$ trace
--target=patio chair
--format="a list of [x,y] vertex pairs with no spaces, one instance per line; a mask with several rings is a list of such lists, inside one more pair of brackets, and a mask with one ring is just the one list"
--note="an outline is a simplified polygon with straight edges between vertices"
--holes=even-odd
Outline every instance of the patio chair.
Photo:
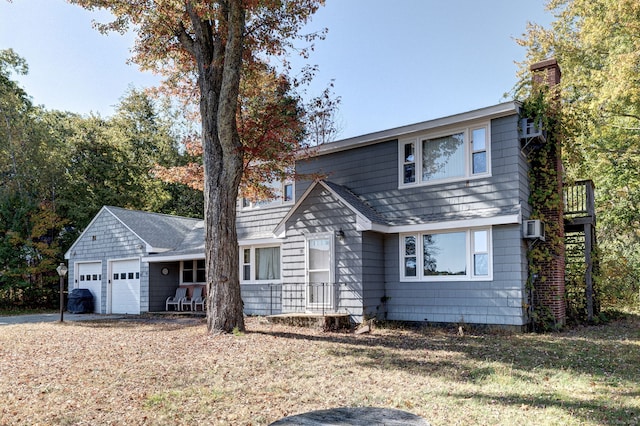
[[205,299],[201,294],[202,294],[202,287],[198,287],[199,293],[197,298],[196,298],[194,293],[194,296],[192,302],[192,309],[193,311],[197,310],[197,306],[201,306],[203,312],[206,308]]
[[166,310],[169,311],[169,306],[171,305],[175,306],[175,310],[177,311],[181,310],[181,303],[186,297],[186,293],[187,289],[184,287],[178,287],[176,290],[175,296],[171,296],[167,298],[166,303]]
[[181,305],[181,309],[182,311],[187,305],[191,311],[195,311],[195,306],[200,305],[204,308],[204,302],[202,296],[202,287],[198,286],[193,288],[192,294],[190,298],[186,297],[182,300]]

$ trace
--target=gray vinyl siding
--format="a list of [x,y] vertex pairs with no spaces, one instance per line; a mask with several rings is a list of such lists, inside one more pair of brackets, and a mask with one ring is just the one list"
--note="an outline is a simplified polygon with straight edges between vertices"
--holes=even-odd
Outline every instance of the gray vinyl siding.
[[[526,203],[522,180],[527,178],[524,172],[517,133],[517,115],[491,120],[491,176],[448,183],[399,188],[398,141],[393,140],[346,151],[323,155],[297,163],[297,173],[310,173],[318,171],[326,174],[328,180],[346,187],[362,198],[377,211],[393,224],[404,224],[421,217],[423,221],[449,220],[469,217],[479,210],[500,208],[501,209],[516,208],[522,202]],[[308,187],[310,182],[301,182],[295,186],[298,198]]]
[[[291,204],[272,206],[261,208],[246,208],[238,207],[236,222],[236,227],[239,240],[263,239],[269,239],[274,238],[273,230],[291,208]],[[286,312],[286,306],[282,302],[282,284],[242,283],[241,288],[241,295],[243,302],[244,313],[248,315],[268,315]],[[286,244],[281,244],[282,277],[285,275],[286,264],[291,263],[292,259],[288,257]],[[297,311],[292,306],[288,312]]]
[[[308,196],[288,220],[286,226],[287,237],[282,247],[283,269],[283,283],[288,284],[298,284],[306,282],[305,269],[306,236],[323,233],[330,233],[334,239],[334,269],[336,289],[335,300],[337,311],[350,314],[356,322],[362,320],[362,286],[363,282],[362,249],[362,235],[355,227],[356,218],[354,213],[346,206],[318,185]],[[335,234],[341,228],[346,235],[343,242],[335,240]]]
[[[110,278],[108,273],[109,261],[123,259],[140,258],[144,253],[144,242],[137,237],[110,213],[102,209],[99,214],[74,244],[69,259],[69,288],[75,288],[77,284],[75,269],[75,262],[102,261],[102,285],[100,313],[107,313],[107,283]],[[149,264],[143,261],[140,265],[140,312],[145,312],[149,310]]]
[[[523,215],[529,215],[528,163],[521,151],[518,136],[518,116],[514,115],[492,120],[490,126],[491,142],[490,149],[491,167],[489,176],[448,183],[399,188],[398,140],[391,140],[349,150],[323,155],[299,162],[296,171],[301,174],[317,172],[325,174],[327,180],[348,188],[373,208],[392,225],[415,224],[479,217],[481,211],[495,211],[512,214],[522,211]],[[369,315],[383,316],[386,310],[388,320],[397,320],[443,322],[460,322],[522,326],[526,321],[524,308],[526,301],[525,285],[527,277],[526,244],[522,239],[520,224],[492,227],[493,277],[488,281],[400,282],[398,234],[378,235],[373,232],[362,233],[359,240],[353,239],[349,241],[352,253],[360,253],[361,269],[354,276],[361,276],[363,312]],[[310,181],[296,184],[296,197],[300,197],[309,187]],[[312,201],[318,209],[332,209],[322,199]],[[288,267],[290,275],[295,275],[295,260]],[[327,220],[335,226],[341,221],[337,214],[334,221]],[[385,295],[388,299],[386,304],[381,303]]]
[[291,208],[291,204],[261,208],[246,209],[238,208],[236,220],[236,226],[239,239],[272,238],[274,229]]
[[[180,262],[168,262],[166,263],[153,263],[149,264],[149,282],[152,283],[149,298],[149,312],[158,312],[166,310],[166,301],[168,297],[175,296],[176,291],[180,277]],[[165,267],[169,269],[169,275],[162,275],[161,270]]]
[[520,233],[520,225],[495,226],[492,230],[493,246],[493,281],[472,281],[414,282],[401,282],[399,268],[398,235],[388,235],[385,242],[386,254],[385,261],[388,301],[388,319],[393,320],[456,323],[509,325],[520,326],[525,325],[524,304],[526,297],[525,289],[526,275],[526,253]]
[[365,316],[381,319],[385,319],[385,307],[382,302],[385,295],[384,252],[384,235],[374,232],[364,232],[362,236],[363,238],[363,250],[362,254],[363,270],[363,308]]
[[[283,286],[280,284],[253,284],[241,284],[241,295],[243,303],[243,307],[245,315],[273,315],[283,313]],[[294,311],[292,308],[290,311]]]

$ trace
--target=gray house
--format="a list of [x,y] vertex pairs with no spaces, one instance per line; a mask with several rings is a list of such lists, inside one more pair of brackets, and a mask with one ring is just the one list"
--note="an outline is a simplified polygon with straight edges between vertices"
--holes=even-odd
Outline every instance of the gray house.
[[[367,316],[393,320],[470,323],[521,326],[527,323],[527,239],[523,238],[523,221],[529,217],[527,165],[519,134],[519,103],[511,102],[318,146],[311,156],[296,163],[298,174],[321,173],[323,180],[286,182],[274,189],[281,196],[266,202],[239,200],[237,222],[240,251],[240,279],[246,314],[271,314],[292,312],[349,313],[357,323]],[[70,287],[87,287],[95,294],[97,311],[134,313],[165,310],[165,300],[180,286],[204,285],[203,223],[199,220],[104,207],[68,252]]]
[[[364,317],[382,317],[391,320],[476,323],[521,326],[526,324],[527,241],[523,238],[522,223],[529,215],[527,165],[519,137],[519,104],[510,102],[457,115],[366,135],[320,146],[311,158],[297,162],[296,173],[323,173],[326,179],[314,182],[295,182],[295,198],[288,205],[285,200],[262,206],[248,206],[240,210],[238,220],[243,266],[247,272],[243,284],[255,296],[262,290],[263,297],[244,297],[245,308],[256,308],[275,288],[282,304],[270,304],[278,311],[325,311],[348,312],[358,322]],[[260,275],[264,250],[277,250],[280,255],[280,270],[272,277]]]

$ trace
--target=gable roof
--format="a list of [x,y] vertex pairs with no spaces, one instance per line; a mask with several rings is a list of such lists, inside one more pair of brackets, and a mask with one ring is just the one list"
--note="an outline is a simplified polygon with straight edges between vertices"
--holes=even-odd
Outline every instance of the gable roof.
[[362,231],[374,229],[378,225],[386,226],[387,224],[384,218],[377,213],[372,207],[367,204],[346,187],[324,180],[319,180],[310,186],[278,224],[275,228],[273,232],[276,236],[282,236],[285,232],[285,224],[316,187],[320,186],[325,189],[341,202],[355,214],[357,219],[356,224],[357,229]]
[[326,180],[322,182],[324,186],[329,188],[342,202],[352,209],[355,213],[365,217],[372,223],[383,224],[387,224],[387,220],[383,217],[372,207],[346,187]]
[[162,252],[174,249],[180,245],[185,239],[185,236],[198,227],[202,227],[203,220],[199,219],[133,210],[110,206],[103,206],[101,210],[96,215],[66,253],[64,258],[69,258],[69,253],[71,253],[75,246],[91,228],[95,221],[104,214],[108,214],[112,216],[137,237],[147,246],[146,251],[150,253],[155,252]]
[[106,206],[103,208],[108,211],[126,227],[130,230],[146,243],[149,248],[148,252],[153,252],[164,251],[175,248],[184,240],[186,234],[204,222],[200,219],[191,218],[155,213],[125,209],[117,207]]

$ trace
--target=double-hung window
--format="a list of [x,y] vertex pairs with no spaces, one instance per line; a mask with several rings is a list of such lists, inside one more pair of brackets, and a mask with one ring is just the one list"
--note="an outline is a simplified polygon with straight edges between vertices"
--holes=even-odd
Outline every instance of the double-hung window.
[[267,184],[274,197],[260,199],[244,197],[241,200],[241,205],[242,209],[246,209],[263,208],[277,206],[285,204],[289,204],[293,202],[293,183],[289,181],[278,181]]
[[423,135],[415,138],[401,140],[399,145],[400,171],[400,187],[419,185],[423,185],[467,179],[488,175],[490,171],[489,159],[490,145],[489,128],[488,124],[481,124],[443,133]]
[[245,282],[260,281],[281,281],[281,269],[280,246],[252,246],[250,247],[241,247],[240,252],[241,260],[240,264],[241,268],[241,281]]
[[401,279],[409,281],[476,280],[491,279],[492,270],[491,249],[491,228],[476,228],[442,232],[427,232],[404,234],[400,236],[401,265],[400,270]]

